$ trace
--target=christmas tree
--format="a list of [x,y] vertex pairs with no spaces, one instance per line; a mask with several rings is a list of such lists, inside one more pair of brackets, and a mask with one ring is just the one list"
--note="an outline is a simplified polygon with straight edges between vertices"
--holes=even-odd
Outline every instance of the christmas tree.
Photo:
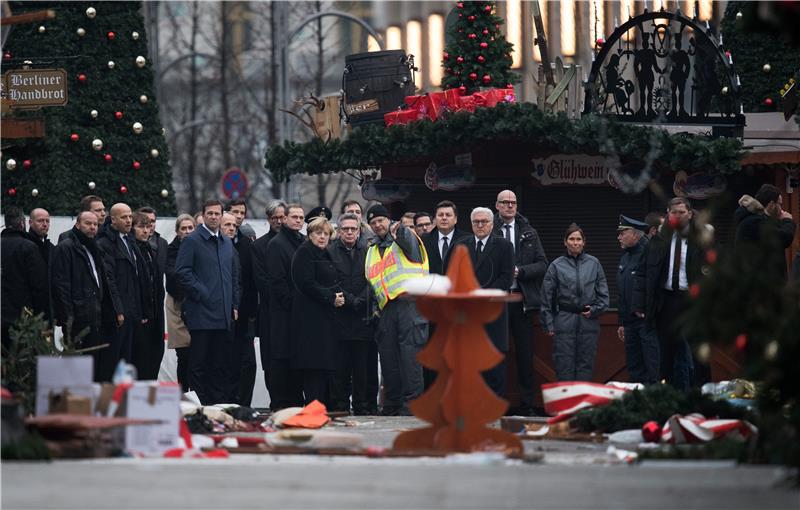
[[512,60],[510,53],[514,45],[506,41],[500,30],[503,20],[495,14],[495,1],[466,1],[457,3],[458,18],[450,33],[451,43],[447,45],[442,62],[445,72],[441,85],[443,89],[459,88],[463,94],[469,94],[481,87],[506,87],[520,80],[518,75],[510,71]]
[[780,107],[780,91],[782,86],[800,70],[800,36],[798,36],[797,23],[800,7],[796,2],[728,2],[721,26],[725,47],[729,49],[742,84],[742,101],[745,112],[763,112],[778,111]]
[[67,105],[46,107],[35,111],[13,109],[8,115],[4,106],[4,122],[43,116],[45,136],[40,138],[2,138],[2,183],[3,205],[15,205],[26,211],[42,206],[52,214],[67,215],[75,214],[81,197],[88,194],[100,195],[108,205],[122,201],[134,207],[150,205],[161,215],[175,214],[167,145],[158,115],[158,105],[154,94],[152,65],[149,59],[140,2],[13,2],[9,5],[14,15],[49,9],[55,13],[54,19],[14,25],[3,48],[3,72],[27,69],[62,69],[66,71]]

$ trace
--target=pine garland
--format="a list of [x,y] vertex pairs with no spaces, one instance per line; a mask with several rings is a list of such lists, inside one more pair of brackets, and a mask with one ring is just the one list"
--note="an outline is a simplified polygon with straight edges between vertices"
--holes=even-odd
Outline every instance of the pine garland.
[[444,115],[435,122],[425,120],[386,128],[379,125],[364,126],[355,130],[344,140],[335,140],[325,143],[318,139],[305,143],[288,142],[271,148],[266,155],[266,167],[276,181],[285,181],[293,175],[303,174],[313,175],[340,172],[349,169],[368,169],[387,164],[414,160],[460,150],[470,151],[480,146],[487,146],[498,140],[536,146],[539,151],[548,152],[616,155],[624,163],[641,160],[657,141],[658,154],[655,160],[660,169],[670,171],[712,170],[730,175],[740,170],[740,160],[745,153],[741,140],[734,138],[712,138],[700,135],[672,134],[657,128],[627,124],[591,114],[573,121],[562,114],[545,113],[530,103],[502,103],[493,108],[479,108],[473,113],[461,111]]

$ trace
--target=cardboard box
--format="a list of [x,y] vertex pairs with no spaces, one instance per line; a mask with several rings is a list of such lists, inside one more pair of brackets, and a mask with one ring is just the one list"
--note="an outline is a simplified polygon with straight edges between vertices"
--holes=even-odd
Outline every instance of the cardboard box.
[[72,395],[68,389],[61,392],[55,393],[51,393],[49,397],[49,405],[48,414],[70,414],[91,416],[93,408],[91,398],[86,396]]
[[[179,428],[182,417],[180,410],[181,388],[177,383],[150,381],[140,381],[127,385],[120,385],[115,389],[113,401],[118,403],[114,411],[114,415],[134,419],[159,420],[158,424],[125,427],[125,447],[130,453],[146,455],[160,455],[165,451],[178,446]],[[112,402],[111,408],[115,407]]]
[[42,415],[47,414],[49,407],[51,394],[58,394],[66,390],[73,396],[90,398],[90,403],[94,397],[93,370],[93,361],[91,356],[38,356],[37,361],[37,372],[36,415]]

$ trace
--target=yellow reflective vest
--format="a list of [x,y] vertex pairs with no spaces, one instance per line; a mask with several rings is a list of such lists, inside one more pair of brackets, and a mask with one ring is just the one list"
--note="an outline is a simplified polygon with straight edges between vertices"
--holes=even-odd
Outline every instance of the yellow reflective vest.
[[377,245],[371,246],[366,254],[365,267],[365,275],[371,286],[378,302],[381,311],[389,301],[394,299],[406,292],[405,284],[408,280],[429,274],[429,263],[427,253],[423,244],[419,243],[422,256],[422,263],[415,263],[408,259],[396,241],[384,251],[382,258]]

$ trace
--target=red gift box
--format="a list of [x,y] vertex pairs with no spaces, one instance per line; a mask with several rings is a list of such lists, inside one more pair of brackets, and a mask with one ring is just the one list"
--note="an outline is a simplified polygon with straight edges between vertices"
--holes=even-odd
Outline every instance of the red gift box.
[[407,110],[400,110],[387,113],[384,115],[384,119],[386,127],[396,124],[404,125],[418,120],[425,116],[419,111],[415,109],[409,109]]
[[447,107],[454,111],[460,110],[460,103],[461,93],[458,88],[455,88],[444,91],[444,96]]

